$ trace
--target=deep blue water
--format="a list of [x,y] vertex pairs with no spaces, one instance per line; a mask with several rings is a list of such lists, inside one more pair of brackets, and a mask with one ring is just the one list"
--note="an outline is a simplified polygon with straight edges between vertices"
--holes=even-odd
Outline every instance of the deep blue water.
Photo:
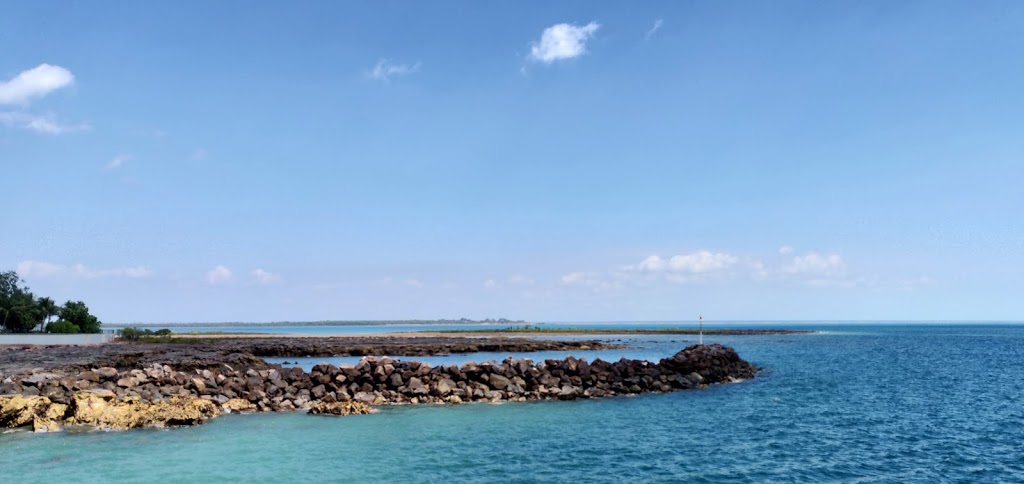
[[[742,356],[765,369],[755,380],[698,391],[586,401],[387,407],[376,415],[336,418],[291,414],[226,416],[200,427],[166,430],[41,434],[19,432],[0,435],[0,465],[9,482],[75,481],[195,481],[552,482],[750,481],[971,482],[1024,481],[1024,325],[825,325],[825,333],[809,335],[705,338],[734,346]],[[640,337],[626,354],[655,359],[682,348],[681,337]]]

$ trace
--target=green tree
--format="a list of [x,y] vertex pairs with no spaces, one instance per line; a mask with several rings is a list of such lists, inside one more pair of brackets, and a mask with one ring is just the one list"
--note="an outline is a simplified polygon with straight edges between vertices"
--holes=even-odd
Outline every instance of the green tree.
[[67,301],[59,313],[59,318],[76,326],[84,333],[101,333],[101,323],[95,316],[90,314],[87,306],[81,301]]
[[44,331],[46,326],[50,321],[50,319],[59,314],[59,309],[55,302],[50,297],[43,297],[38,299],[37,300],[37,309],[41,312],[44,319],[40,326],[40,331]]
[[77,326],[65,320],[59,320],[55,322],[49,323],[46,327],[46,331],[51,333],[60,334],[71,334],[80,332],[80,328]]
[[23,282],[14,270],[0,273],[0,315],[3,329],[12,332],[28,332],[42,321],[42,313],[37,305],[33,295],[26,287],[22,286]]

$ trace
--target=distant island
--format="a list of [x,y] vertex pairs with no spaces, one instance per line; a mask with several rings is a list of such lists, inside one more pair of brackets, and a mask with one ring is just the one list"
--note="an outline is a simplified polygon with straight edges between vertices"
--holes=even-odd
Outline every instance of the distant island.
[[368,326],[391,325],[477,325],[481,324],[496,325],[526,325],[531,323],[524,320],[514,320],[503,318],[494,319],[490,318],[479,320],[461,318],[459,319],[446,319],[424,320],[420,319],[406,320],[339,320],[305,321],[253,322],[191,322],[169,323],[152,323],[140,322],[108,325],[115,327],[156,327],[179,326],[224,327],[247,326],[259,327],[278,326]]
[[639,334],[696,335],[701,334],[710,335],[764,335],[805,334],[814,333],[814,331],[806,330],[772,329],[743,329],[721,328],[706,329],[674,327],[670,328],[584,328],[562,327],[541,327],[528,324],[495,329],[459,329],[426,331],[430,333],[446,333],[456,334],[479,333],[539,334],[552,335],[560,335],[564,334],[573,335],[616,334]]

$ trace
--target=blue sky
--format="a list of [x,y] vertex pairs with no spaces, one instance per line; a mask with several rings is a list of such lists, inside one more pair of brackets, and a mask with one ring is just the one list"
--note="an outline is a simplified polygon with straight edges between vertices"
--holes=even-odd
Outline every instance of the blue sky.
[[0,205],[0,268],[17,269],[36,292],[60,299],[83,299],[106,322],[247,321],[476,317],[505,317],[544,321],[728,319],[1024,319],[1024,189],[1024,35],[1024,6],[1018,2],[788,2],[515,2],[312,2],[297,6],[228,2],[13,3],[0,18],[0,163],[6,202]]

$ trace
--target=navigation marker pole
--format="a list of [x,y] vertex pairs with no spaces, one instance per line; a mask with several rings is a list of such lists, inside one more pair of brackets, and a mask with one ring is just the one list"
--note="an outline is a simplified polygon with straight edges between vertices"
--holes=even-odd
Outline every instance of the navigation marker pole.
[[699,315],[700,326],[699,337],[699,343],[702,347],[703,345],[703,319],[702,315]]

